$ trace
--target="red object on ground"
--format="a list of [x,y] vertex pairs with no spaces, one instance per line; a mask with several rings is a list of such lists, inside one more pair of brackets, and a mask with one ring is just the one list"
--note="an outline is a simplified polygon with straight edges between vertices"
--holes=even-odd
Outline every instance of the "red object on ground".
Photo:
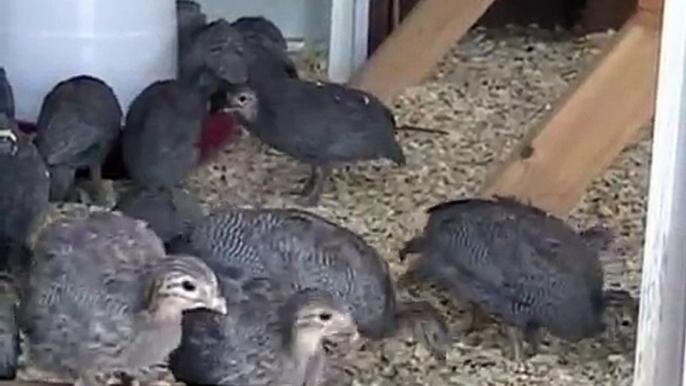
[[204,164],[210,160],[224,148],[240,138],[241,131],[239,125],[230,113],[218,112],[207,117],[204,123],[200,144],[200,158],[198,164],[200,165]]

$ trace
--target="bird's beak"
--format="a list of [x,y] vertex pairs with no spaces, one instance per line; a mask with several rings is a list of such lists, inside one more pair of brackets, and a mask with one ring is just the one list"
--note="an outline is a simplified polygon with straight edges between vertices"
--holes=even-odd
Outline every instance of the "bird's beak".
[[227,314],[227,308],[226,301],[223,297],[219,296],[213,298],[209,308],[213,311],[214,311],[220,314],[225,315]]
[[222,112],[227,113],[232,113],[239,110],[239,107],[235,106],[226,106],[221,109]]

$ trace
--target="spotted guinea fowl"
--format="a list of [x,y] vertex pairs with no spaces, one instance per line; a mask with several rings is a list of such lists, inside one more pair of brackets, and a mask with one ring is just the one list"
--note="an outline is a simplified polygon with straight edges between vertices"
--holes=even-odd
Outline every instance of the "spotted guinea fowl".
[[189,233],[171,244],[171,251],[195,254],[203,259],[210,267],[226,276],[270,277],[282,281],[287,289],[315,288],[337,295],[351,306],[358,328],[363,336],[375,340],[385,338],[406,328],[413,329],[416,338],[423,343],[439,358],[443,358],[450,342],[444,321],[430,304],[422,302],[406,302],[398,304],[395,289],[390,276],[388,265],[382,257],[358,235],[317,215],[296,209],[250,209],[226,207],[214,211],[193,225]]
[[4,114],[0,112],[0,187],[0,253],[0,265],[8,269],[21,264],[23,249],[27,247],[32,235],[43,220],[49,209],[49,201],[50,179],[47,167],[32,141],[32,137],[19,130],[16,123]]
[[559,219],[549,215],[538,208],[520,203],[510,198],[498,197],[494,200],[470,199],[453,201],[434,206],[428,210],[429,218],[422,234],[408,242],[400,253],[401,261],[410,253],[421,254],[416,258],[401,281],[430,281],[450,290],[461,300],[471,302],[490,314],[497,315],[508,325],[515,358],[519,360],[523,359],[523,345],[525,338],[537,349],[537,338],[540,328],[545,328],[554,335],[571,340],[577,340],[595,335],[603,331],[602,316],[608,293],[603,291],[603,270],[597,254],[611,242],[610,232],[598,226],[579,233]]
[[206,67],[210,69],[218,76],[233,84],[241,84],[247,81],[247,70],[245,61],[243,56],[245,48],[241,34],[231,26],[229,22],[220,18],[193,31],[180,47],[179,56],[178,79],[192,79],[199,69]]
[[201,204],[194,195],[180,188],[141,189],[135,187],[122,195],[114,209],[120,211],[127,216],[145,221],[164,243],[168,243],[174,238],[184,234],[192,223],[201,219],[204,214]]
[[38,118],[37,129],[36,146],[48,165],[51,176],[51,199],[55,201],[64,200],[73,184],[76,169],[88,168],[96,191],[95,202],[104,203],[107,195],[102,180],[101,168],[110,149],[121,132],[122,110],[114,92],[104,81],[91,76],[81,75],[59,82],[44,98]]
[[281,77],[300,78],[295,64],[288,54],[286,40],[281,31],[272,21],[262,16],[246,16],[237,19],[230,25],[242,35],[245,48],[245,58],[247,65],[248,83],[253,84],[257,82],[268,82],[275,77]]
[[200,156],[200,145],[204,120],[207,115],[207,101],[210,95],[228,86],[209,69],[201,68],[191,79],[181,80],[170,79],[153,83],[144,90],[133,100],[127,113],[125,127],[122,138],[122,158],[128,174],[137,186],[147,188],[173,187],[181,183],[197,164]]
[[4,67],[0,66],[0,113],[5,114],[9,119],[14,119],[15,111],[14,99],[13,90],[8,78],[6,71]]
[[251,98],[244,100],[229,98],[227,103],[248,130],[266,144],[310,166],[312,173],[301,194],[300,204],[307,206],[316,205],[332,166],[351,162],[386,158],[400,165],[406,164],[405,156],[395,137],[395,120],[391,111],[378,99],[369,93],[333,83],[313,82],[296,79],[281,78],[259,83],[250,86],[256,91]]
[[203,308],[226,314],[226,304],[214,273],[199,259],[186,255],[166,255],[161,241],[144,223],[113,212],[98,212],[79,220],[63,220],[51,224],[39,237],[29,279],[23,288],[19,311],[20,326],[26,337],[29,354],[39,371],[61,380],[76,378],[76,385],[97,386],[96,374],[123,374],[135,378],[144,377],[147,371],[163,363],[170,352],[180,344],[182,311]]
[[354,343],[357,339],[358,333],[349,308],[328,293],[311,289],[301,290],[290,296],[282,296],[277,284],[265,279],[246,280],[239,289],[232,283],[233,279],[218,274],[224,292],[235,298],[230,303],[231,312],[223,317],[200,310],[186,313],[183,319],[183,336],[181,345],[170,356],[170,367],[176,379],[190,385],[239,385],[264,386],[277,384],[287,386],[320,385],[326,375],[327,365],[323,344],[325,339],[345,340]]

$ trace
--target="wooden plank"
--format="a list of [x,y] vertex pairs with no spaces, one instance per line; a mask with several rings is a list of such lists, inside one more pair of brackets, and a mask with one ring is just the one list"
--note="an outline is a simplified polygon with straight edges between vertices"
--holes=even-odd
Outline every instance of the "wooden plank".
[[686,246],[684,231],[686,227],[686,126],[686,24],[684,18],[686,14],[686,3],[682,0],[666,0],[665,4],[659,62],[659,72],[652,154],[647,220],[643,261],[641,294],[633,386],[681,386],[686,384],[685,368],[686,308],[686,259],[684,253]]
[[659,13],[662,9],[664,5],[664,0],[639,0],[638,5],[638,6],[641,10]]
[[559,215],[565,214],[577,203],[591,179],[608,166],[628,143],[635,138],[641,126],[648,122],[653,115],[659,38],[659,31],[646,15],[638,15],[631,18],[618,33],[610,47],[561,99],[547,117],[525,137],[508,161],[488,178],[482,195],[513,195]]
[[419,2],[397,29],[386,39],[362,68],[352,76],[349,82],[351,86],[363,89],[372,93],[383,100],[388,101],[402,89],[417,83],[430,74],[440,60],[488,8],[494,0],[461,0],[457,1],[439,0],[424,0]]

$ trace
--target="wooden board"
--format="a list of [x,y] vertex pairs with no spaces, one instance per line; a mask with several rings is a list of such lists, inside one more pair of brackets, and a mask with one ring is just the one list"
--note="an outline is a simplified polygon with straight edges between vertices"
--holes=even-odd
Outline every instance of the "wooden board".
[[540,125],[532,130],[509,159],[488,179],[483,192],[483,196],[500,195],[513,195],[558,215],[563,215],[574,207],[593,178],[610,164],[627,144],[635,138],[641,126],[649,122],[654,112],[659,31],[649,16],[636,14],[618,33],[610,47],[561,99]]
[[639,0],[638,5],[639,8],[645,11],[647,11],[659,13],[662,9],[664,5],[664,0]]
[[361,69],[350,78],[349,85],[369,91],[384,101],[388,101],[403,89],[419,82],[433,71],[440,60],[488,8],[494,0],[424,0],[419,2],[397,29],[388,37]]

